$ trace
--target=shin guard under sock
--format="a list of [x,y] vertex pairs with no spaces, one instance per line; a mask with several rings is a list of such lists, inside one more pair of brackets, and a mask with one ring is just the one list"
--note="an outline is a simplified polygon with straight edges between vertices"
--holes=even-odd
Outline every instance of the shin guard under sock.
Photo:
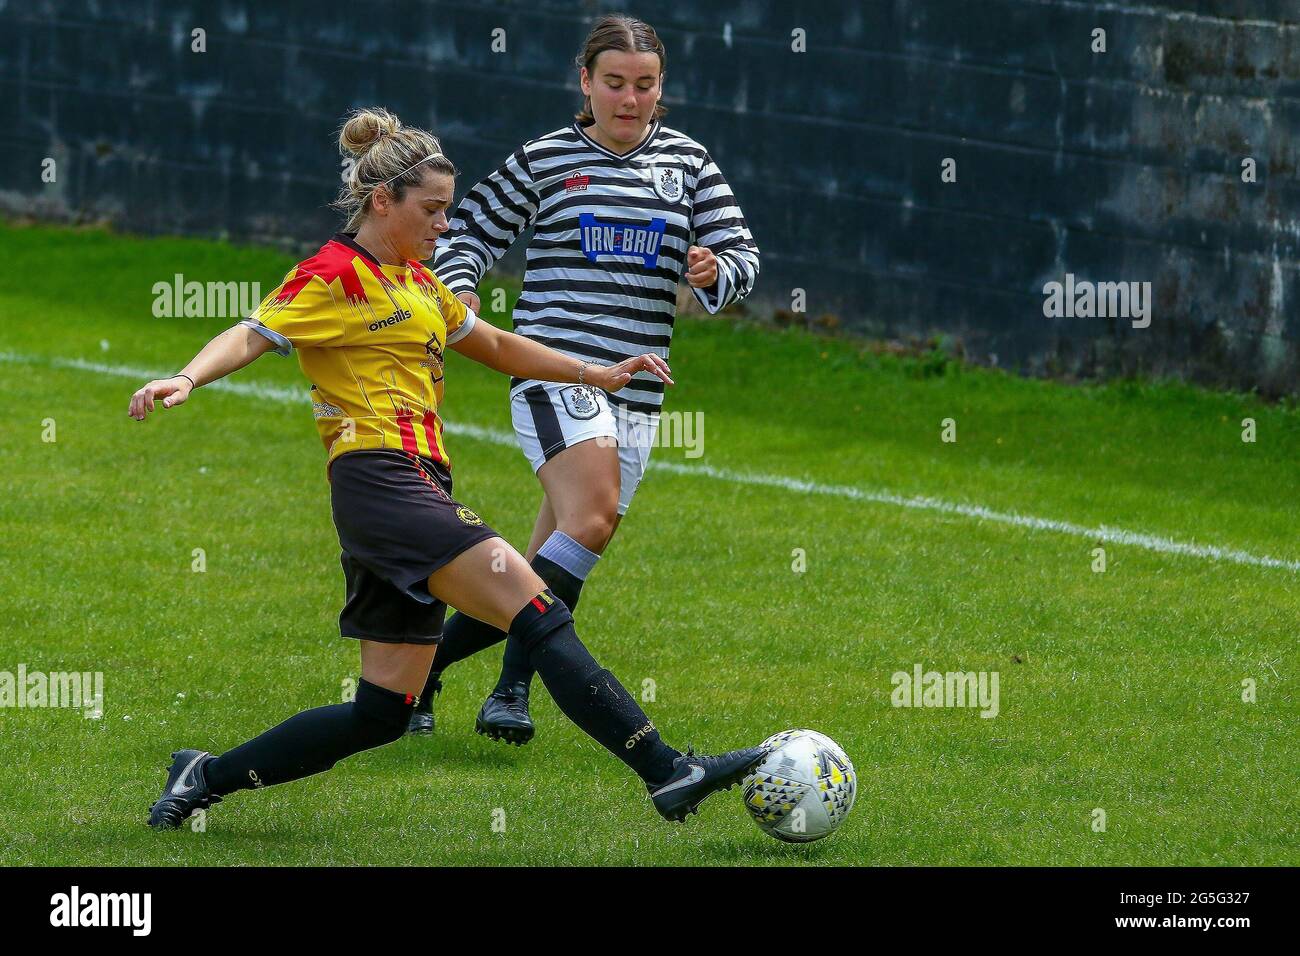
[[664,743],[652,722],[614,675],[594,660],[577,635],[568,608],[545,590],[524,607],[512,622],[509,641],[526,653],[533,668],[538,672],[557,705],[571,721],[635,771],[646,783],[659,783],[671,775],[673,760],[681,754]]
[[203,769],[211,791],[219,796],[238,790],[283,783],[328,770],[339,760],[356,753],[395,741],[405,733],[414,703],[414,696],[386,689],[360,679],[353,702],[320,707],[300,713],[241,745],[207,762]]

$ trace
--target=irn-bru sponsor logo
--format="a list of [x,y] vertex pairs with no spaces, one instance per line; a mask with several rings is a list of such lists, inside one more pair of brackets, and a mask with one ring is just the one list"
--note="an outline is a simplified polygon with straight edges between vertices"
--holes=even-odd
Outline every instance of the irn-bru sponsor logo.
[[598,220],[594,214],[584,213],[579,216],[579,227],[582,251],[589,260],[594,262],[601,256],[640,257],[646,269],[656,266],[665,231],[666,220],[662,218],[654,218],[648,223],[606,222]]
[[412,317],[411,311],[399,308],[386,318],[371,323],[368,327],[369,331],[377,331],[383,328],[391,326],[407,320]]

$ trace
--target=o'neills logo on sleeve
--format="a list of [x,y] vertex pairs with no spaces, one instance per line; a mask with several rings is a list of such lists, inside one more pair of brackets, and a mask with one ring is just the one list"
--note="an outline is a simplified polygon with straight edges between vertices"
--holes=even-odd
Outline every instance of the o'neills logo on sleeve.
[[411,311],[399,308],[386,318],[371,323],[368,327],[369,331],[376,331],[399,323],[407,320],[412,317]]
[[77,885],[73,885],[68,893],[56,893],[51,898],[50,924],[54,927],[130,927],[134,936],[148,936],[151,931],[151,893],[82,893]]

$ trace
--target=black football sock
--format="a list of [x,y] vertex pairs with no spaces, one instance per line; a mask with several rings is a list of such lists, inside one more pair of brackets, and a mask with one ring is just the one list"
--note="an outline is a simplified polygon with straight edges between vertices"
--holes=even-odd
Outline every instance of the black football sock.
[[466,614],[458,612],[451,615],[444,626],[442,640],[437,650],[429,677],[421,694],[417,709],[425,713],[431,713],[435,694],[435,682],[439,681],[443,672],[447,667],[505,639],[505,633]]
[[671,776],[674,759],[682,755],[665,743],[651,721],[615,676],[594,660],[577,635],[567,608],[545,591],[522,609],[512,623],[509,641],[531,649],[528,658],[562,712],[580,728],[636,772],[646,782],[655,785]]
[[283,783],[325,771],[345,757],[395,741],[405,733],[414,702],[413,696],[389,690],[360,679],[353,702],[320,707],[299,713],[255,738],[207,762],[202,769],[212,792],[221,795],[240,790]]
[[[553,594],[564,602],[571,612],[575,610],[586,578],[600,557],[563,532],[556,531],[545,541],[530,564]],[[521,683],[527,688],[534,672],[526,650],[517,643],[507,642],[500,676],[496,687],[496,691],[505,691],[509,686]]]

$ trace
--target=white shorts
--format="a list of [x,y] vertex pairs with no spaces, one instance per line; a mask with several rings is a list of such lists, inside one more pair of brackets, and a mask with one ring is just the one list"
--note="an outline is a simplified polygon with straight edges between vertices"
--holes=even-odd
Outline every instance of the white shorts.
[[512,421],[520,447],[535,473],[548,460],[566,448],[593,438],[617,444],[620,467],[620,491],[617,509],[619,516],[626,513],[647,466],[659,424],[659,415],[613,409],[604,391],[595,387],[529,380],[514,387],[511,397]]

